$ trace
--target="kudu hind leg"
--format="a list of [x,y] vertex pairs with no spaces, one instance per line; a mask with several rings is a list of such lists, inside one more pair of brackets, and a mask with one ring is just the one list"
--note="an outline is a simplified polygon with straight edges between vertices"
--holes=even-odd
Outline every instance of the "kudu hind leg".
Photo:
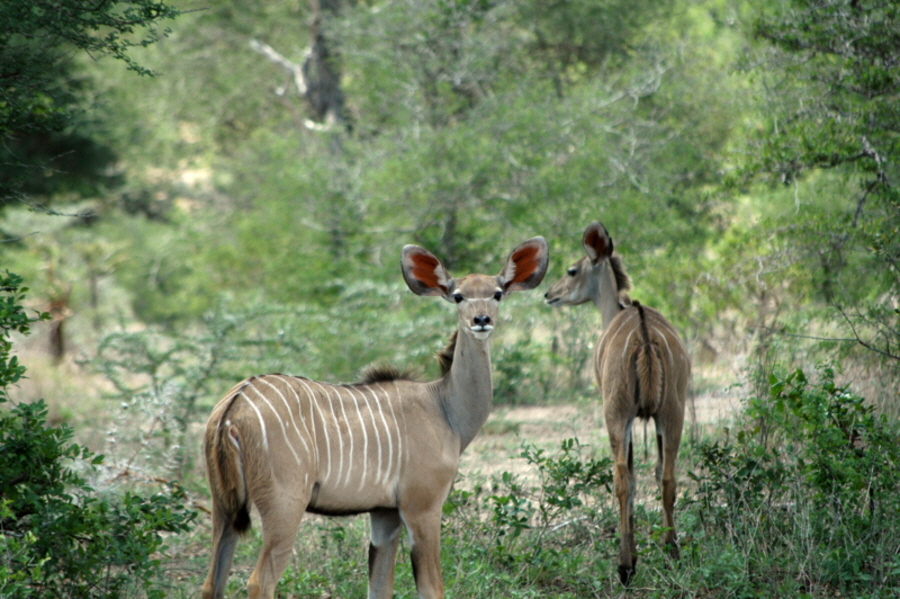
[[390,599],[393,595],[395,558],[400,538],[402,523],[398,510],[379,510],[370,513],[371,525],[371,542],[369,552],[369,580],[368,599]]
[[620,516],[620,547],[618,565],[619,576],[622,584],[627,586],[634,574],[637,561],[637,555],[634,531],[633,503],[635,490],[633,462],[633,449],[631,435],[631,422],[627,422],[623,430],[614,432],[613,427],[609,427],[610,437],[614,460],[614,491],[619,504]]
[[201,590],[201,599],[223,599],[225,584],[231,569],[234,551],[238,541],[240,533],[233,526],[234,517],[229,518],[223,515],[223,508],[214,503],[212,513],[213,547],[209,571]]
[[294,494],[281,489],[270,494],[271,500],[256,500],[260,512],[263,542],[256,565],[248,580],[248,599],[273,599],[277,583],[289,563],[297,533],[308,502],[308,497],[298,500]]
[[680,445],[682,422],[671,422],[657,418],[656,423],[658,456],[656,474],[661,496],[664,533],[662,540],[670,556],[676,560],[681,556],[677,543],[677,536],[674,517],[674,506],[677,491],[675,473],[675,466]]

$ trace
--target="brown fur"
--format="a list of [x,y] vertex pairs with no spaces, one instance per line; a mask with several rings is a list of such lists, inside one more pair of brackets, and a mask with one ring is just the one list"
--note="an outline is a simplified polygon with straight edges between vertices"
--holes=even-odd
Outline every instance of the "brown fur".
[[367,385],[380,382],[390,382],[400,380],[416,380],[411,371],[402,370],[392,365],[386,364],[374,364],[367,367],[360,373],[358,385]]
[[663,390],[664,380],[663,373],[665,369],[660,349],[657,343],[651,340],[647,325],[647,318],[643,306],[635,300],[632,304],[639,312],[641,334],[640,345],[634,353],[635,383],[636,387],[635,396],[639,418],[647,419],[656,414],[663,396]]
[[458,331],[454,331],[451,335],[446,346],[436,355],[440,368],[440,373],[442,377],[446,375],[449,372],[453,362],[453,357],[455,352],[457,340]]
[[428,383],[406,380],[407,375],[390,366],[374,366],[362,373],[362,384],[334,385],[294,376],[262,375],[249,378],[231,389],[214,408],[206,426],[205,451],[212,501],[212,548],[209,571],[200,593],[203,599],[223,599],[238,537],[249,528],[249,507],[251,503],[262,524],[262,544],[257,563],[247,582],[249,599],[274,599],[277,583],[288,562],[304,512],[332,515],[369,513],[372,532],[369,559],[369,598],[388,599],[393,596],[394,566],[403,526],[406,530],[418,596],[424,599],[444,599],[440,557],[441,509],[457,473],[460,455],[481,429],[492,407],[489,337],[498,321],[500,296],[537,287],[547,270],[547,242],[538,236],[523,243],[511,253],[499,275],[473,274],[454,279],[435,256],[419,246],[405,245],[401,254],[401,270],[410,289],[418,295],[440,297],[456,305],[458,332],[439,355],[444,376]]
[[631,300],[628,291],[631,290],[632,286],[630,277],[625,270],[621,256],[615,252],[609,259],[609,263],[615,277],[620,302],[623,306],[627,306],[631,304]]
[[[689,356],[675,329],[658,311],[631,300],[628,294],[631,284],[621,259],[613,250],[613,243],[604,227],[596,221],[586,228],[582,242],[586,255],[550,288],[545,297],[550,305],[577,305],[592,301],[601,312],[604,330],[595,348],[594,369],[603,402],[604,415],[614,459],[614,488],[620,509],[620,531],[619,572],[621,582],[627,586],[633,576],[638,556],[633,527],[634,476],[632,431],[635,418],[653,419],[656,425],[658,455],[656,471],[662,497],[664,541],[674,555],[678,555],[674,517],[674,506],[676,491],[675,466],[682,433],[687,390],[691,367]],[[584,268],[589,262],[593,268]]]

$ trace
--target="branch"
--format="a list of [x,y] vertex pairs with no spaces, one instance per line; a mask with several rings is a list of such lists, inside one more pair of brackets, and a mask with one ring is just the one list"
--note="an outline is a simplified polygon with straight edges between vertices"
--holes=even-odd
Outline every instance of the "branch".
[[[302,96],[306,96],[308,88],[303,72],[303,64],[298,64],[289,60],[266,43],[253,39],[250,42],[251,48],[261,53],[272,61],[286,69],[293,75],[295,84],[299,92]],[[311,48],[307,48],[304,54],[304,64],[307,62],[311,54]]]
[[[268,58],[273,62],[281,66],[291,73],[295,84],[301,96],[308,99],[307,97],[309,89],[304,74],[304,70],[309,61],[312,54],[312,47],[307,48],[304,54],[304,60],[302,64],[298,64],[289,60],[267,44],[258,40],[252,39],[250,43],[251,48],[259,52]],[[332,130],[331,124],[321,124],[307,118],[303,120],[303,125],[307,130],[322,132]],[[277,94],[282,96],[282,91]]]
[[856,342],[858,343],[867,349],[888,358],[895,360],[900,361],[900,356],[878,348],[868,342],[863,340],[859,335],[854,324],[841,306],[835,306],[844,318],[854,334]]

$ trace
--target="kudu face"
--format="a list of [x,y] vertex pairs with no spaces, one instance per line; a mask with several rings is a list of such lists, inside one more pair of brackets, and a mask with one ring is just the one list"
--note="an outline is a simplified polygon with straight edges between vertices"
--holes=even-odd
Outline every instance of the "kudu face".
[[553,307],[578,305],[591,301],[602,310],[605,325],[618,312],[621,295],[630,287],[630,282],[622,270],[617,278],[612,262],[619,257],[613,257],[613,243],[602,224],[594,222],[584,232],[582,243],[586,255],[568,268],[565,275],[555,283],[545,295],[545,301]]
[[[440,295],[446,300],[457,305],[459,318],[459,331],[483,342],[488,339],[497,321],[499,303],[507,294],[515,291],[531,289],[539,284],[546,270],[547,250],[542,238],[536,238],[542,241],[530,240],[520,245],[510,256],[501,274],[494,277],[481,274],[472,274],[456,279],[452,278],[437,258],[422,248],[411,245],[405,246],[402,256],[402,268],[404,277],[411,290],[420,295]],[[530,265],[533,261],[536,267]]]
[[448,300],[457,303],[459,318],[459,330],[479,340],[487,340],[494,328],[497,318],[499,303],[505,295],[499,278],[482,275],[469,275],[453,282]]
[[561,278],[546,292],[545,297],[547,303],[552,306],[570,306],[579,305],[593,300],[599,296],[599,282],[607,266],[605,261],[596,265],[592,263],[589,257],[585,256],[568,268],[566,274]]
[[500,275],[471,274],[454,280],[435,256],[419,246],[407,245],[401,253],[401,271],[410,289],[418,295],[438,296],[458,306],[459,324],[445,372],[437,382],[408,381],[389,368],[371,371],[363,383],[333,385],[304,378],[274,374],[251,377],[235,386],[215,407],[207,424],[205,446],[207,469],[212,495],[213,548],[209,572],[202,589],[202,599],[221,599],[239,535],[250,528],[250,506],[255,506],[262,521],[262,545],[257,564],[248,581],[249,599],[272,599],[277,582],[288,563],[303,514],[308,511],[325,515],[370,514],[372,532],[369,559],[369,599],[389,599],[393,595],[394,565],[402,527],[406,527],[418,597],[422,599],[443,599],[440,560],[440,524],[442,507],[458,470],[459,456],[486,420],[493,400],[488,339],[496,323],[499,301],[509,293],[533,288],[541,282],[547,268],[547,243],[539,236],[520,245],[510,255]]

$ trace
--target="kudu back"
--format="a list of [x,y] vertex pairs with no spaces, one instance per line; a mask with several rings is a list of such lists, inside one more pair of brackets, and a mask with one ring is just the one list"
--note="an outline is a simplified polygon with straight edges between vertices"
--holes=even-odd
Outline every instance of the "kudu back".
[[202,599],[222,599],[238,537],[250,528],[250,505],[257,507],[262,525],[262,547],[248,583],[249,599],[270,599],[288,562],[304,512],[332,515],[370,513],[369,599],[392,597],[394,566],[402,525],[406,526],[418,596],[425,599],[443,598],[439,545],[442,507],[457,471],[460,455],[484,423],[491,408],[492,392],[489,338],[497,321],[499,302],[510,293],[538,286],[547,270],[548,252],[545,240],[538,236],[519,245],[508,258],[499,276],[473,274],[453,279],[436,256],[421,247],[409,245],[402,249],[401,271],[410,289],[418,295],[441,297],[457,306],[459,326],[442,358],[442,378],[429,382],[406,380],[389,367],[370,372],[360,384],[325,384],[301,377],[272,374],[251,377],[234,386],[213,409],[206,428],[205,453],[212,498],[213,547],[208,575],[202,589]]
[[584,231],[583,244],[586,255],[568,269],[566,273],[544,296],[550,306],[576,305],[592,301],[601,312],[603,329],[595,348],[593,363],[596,380],[601,392],[605,419],[614,459],[614,490],[620,506],[620,546],[618,571],[622,584],[628,585],[635,571],[637,554],[633,527],[633,505],[635,490],[632,434],[634,419],[654,419],[658,453],[656,476],[661,491],[664,533],[663,540],[673,556],[678,556],[674,517],[674,505],[676,494],[675,465],[681,439],[691,365],[688,353],[675,329],[658,311],[629,299],[630,280],[607,232],[600,223],[594,222]]

